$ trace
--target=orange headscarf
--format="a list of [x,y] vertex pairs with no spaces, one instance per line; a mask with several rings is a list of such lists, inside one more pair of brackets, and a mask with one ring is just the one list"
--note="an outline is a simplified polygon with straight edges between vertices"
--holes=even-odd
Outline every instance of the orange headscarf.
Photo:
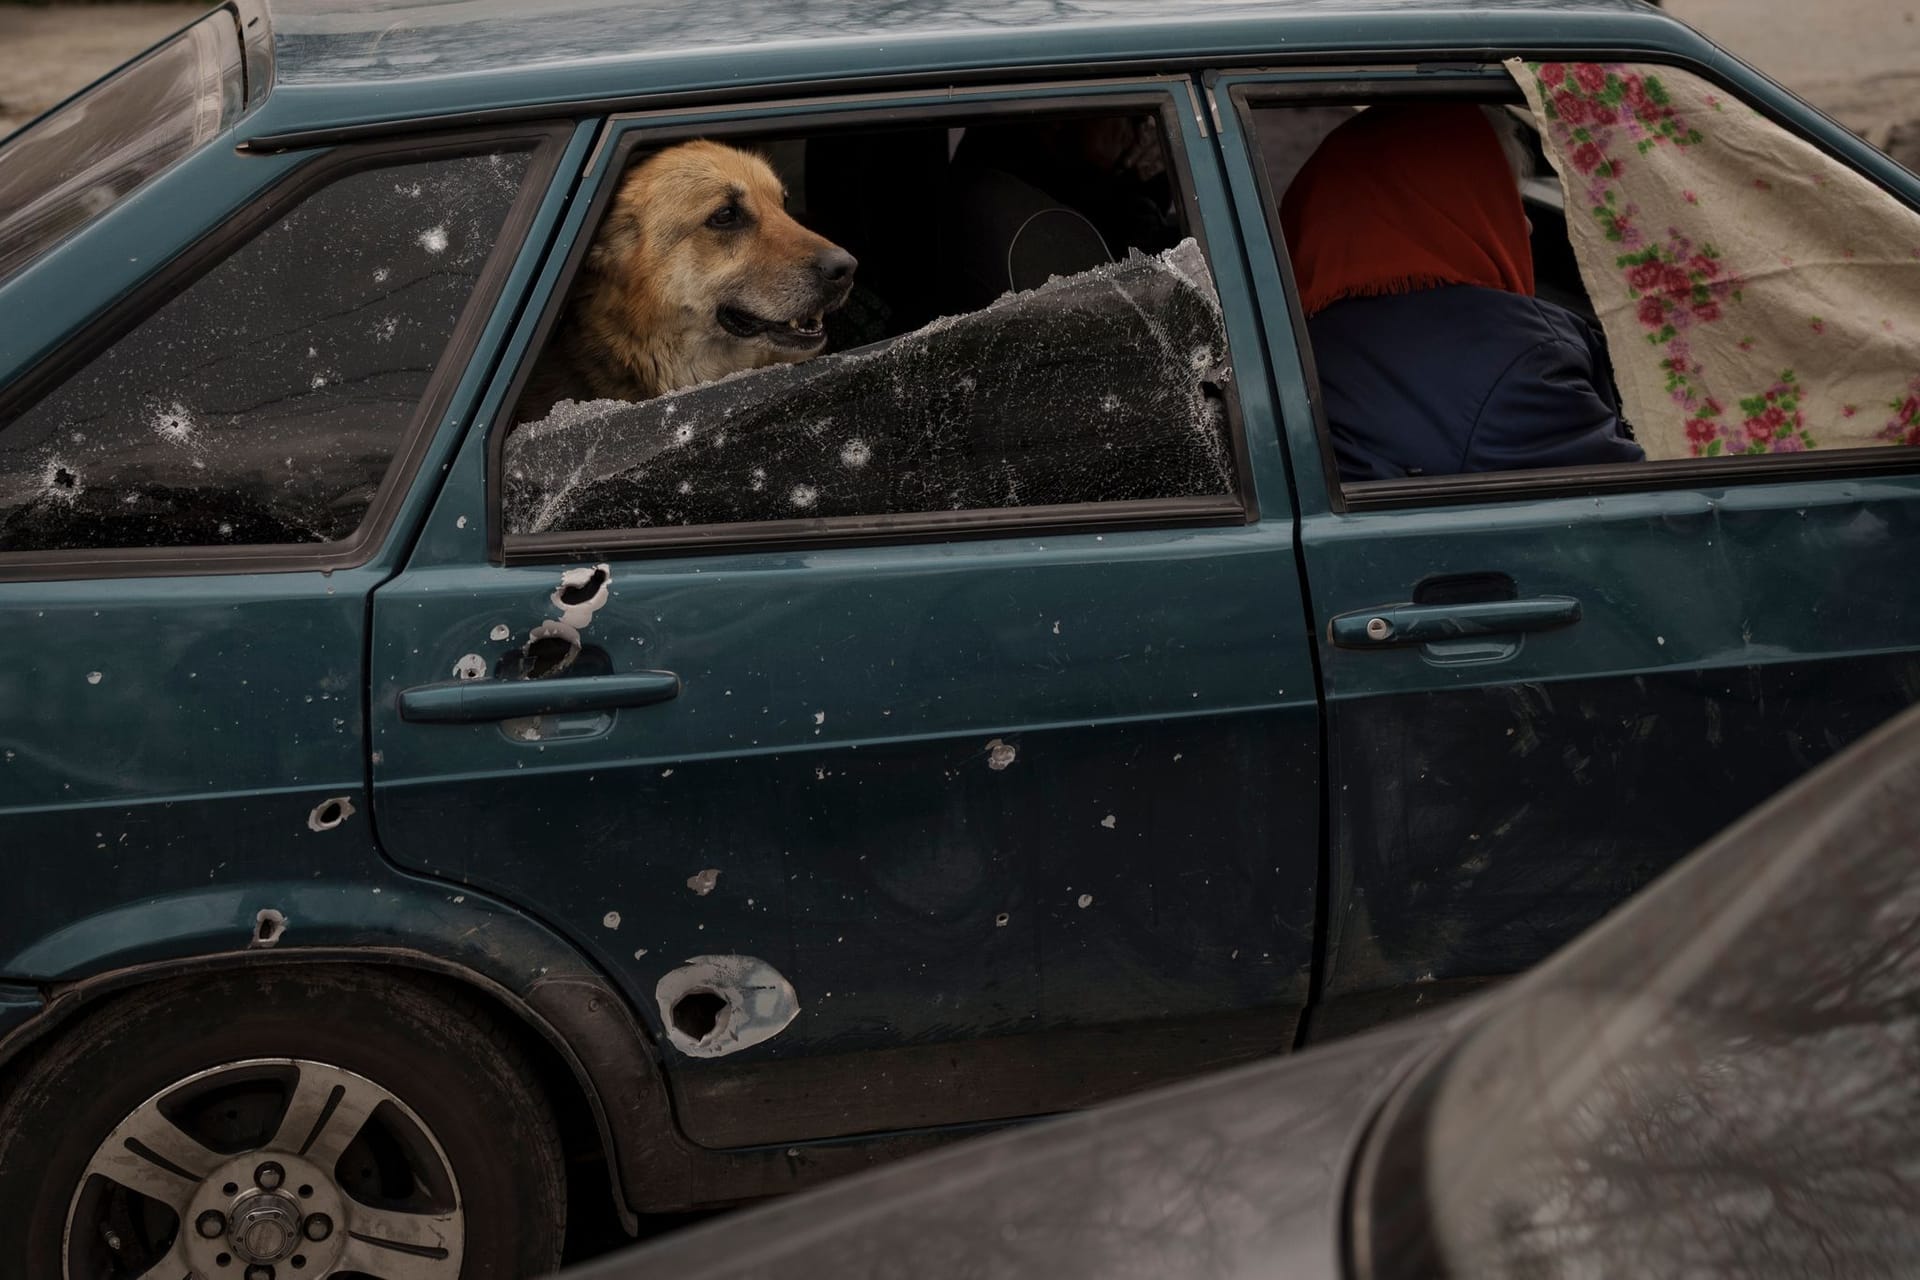
[[1525,216],[1514,176],[1492,126],[1473,104],[1386,104],[1365,110],[1333,130],[1301,170],[1282,200],[1281,217],[1304,310],[1309,317],[1345,298],[1405,293],[1451,284],[1475,285],[1531,296],[1535,289]]

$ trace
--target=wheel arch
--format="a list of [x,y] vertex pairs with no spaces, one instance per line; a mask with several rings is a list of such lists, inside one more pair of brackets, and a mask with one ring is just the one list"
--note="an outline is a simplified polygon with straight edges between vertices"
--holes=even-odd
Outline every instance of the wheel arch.
[[[381,886],[383,924],[330,918],[342,913],[314,908],[341,903],[347,895],[336,885],[256,886],[237,895],[232,888],[119,907],[66,927],[16,952],[5,971],[8,984],[32,984],[46,995],[43,1008],[0,1037],[0,1071],[87,1014],[103,1000],[131,989],[216,972],[318,964],[408,971],[426,981],[452,984],[483,998],[542,1064],[543,1086],[569,1085],[574,1096],[553,1098],[556,1109],[583,1108],[606,1164],[616,1214],[631,1235],[638,1227],[631,1176],[644,1149],[679,1139],[651,1035],[634,1017],[621,993],[567,942],[531,919],[481,895],[405,883]],[[303,933],[313,942],[291,945]]]
[[[154,983],[236,968],[320,963],[403,968],[465,985],[502,1010],[505,1021],[566,1067],[593,1121],[606,1159],[615,1209],[623,1225],[637,1231],[637,1213],[709,1207],[793,1191],[999,1125],[854,1134],[841,1138],[720,1150],[697,1146],[678,1129],[656,1034],[619,991],[577,948],[541,922],[474,891],[394,873],[375,882],[271,881],[223,886],[114,906],[19,946],[0,960],[0,992],[42,991],[47,1003],[14,1026],[0,1019],[0,1070],[112,995]],[[281,930],[262,933],[260,915],[279,911]]]

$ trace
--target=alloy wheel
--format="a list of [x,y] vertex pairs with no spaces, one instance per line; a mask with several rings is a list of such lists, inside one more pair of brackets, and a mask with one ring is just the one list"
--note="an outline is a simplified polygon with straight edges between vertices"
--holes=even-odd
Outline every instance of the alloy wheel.
[[347,1275],[389,1280],[457,1280],[466,1227],[453,1169],[437,1139],[410,1108],[385,1087],[350,1071],[311,1060],[283,1058],[236,1062],[192,1075],[153,1095],[119,1123],[98,1147],[72,1195],[63,1242],[65,1280],[316,1280]]

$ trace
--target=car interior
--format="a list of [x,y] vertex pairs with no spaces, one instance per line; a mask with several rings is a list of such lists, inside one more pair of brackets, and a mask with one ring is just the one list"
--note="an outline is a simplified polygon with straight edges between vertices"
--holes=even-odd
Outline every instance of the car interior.
[[[788,188],[789,210],[804,225],[853,253],[859,262],[852,295],[827,318],[828,352],[843,352],[916,330],[936,318],[978,311],[1002,296],[1123,259],[1133,250],[1151,254],[1171,248],[1187,234],[1186,218],[1157,116],[1143,111],[989,119],[957,126],[948,123],[723,140],[766,157]],[[630,159],[629,170],[655,152],[641,149]]]
[[[914,332],[937,318],[978,312],[1001,297],[1124,259],[1132,252],[1158,254],[1189,234],[1187,213],[1159,118],[1149,111],[1110,111],[990,116],[956,125],[950,121],[722,139],[767,158],[787,188],[789,213],[859,259],[853,288],[844,305],[826,316],[827,353],[844,353]],[[1512,146],[1529,219],[1539,295],[1590,319],[1594,316],[1568,236],[1560,183],[1544,156],[1525,107],[1488,98],[1513,119]],[[1365,104],[1320,102],[1256,108],[1254,133],[1275,199],[1324,136]],[[660,149],[641,147],[628,160],[629,171]]]
[[[794,220],[859,260],[846,301],[825,314],[823,355],[671,389],[671,394],[523,395],[503,444],[506,521],[512,534],[701,525],[1184,498],[1236,501],[1224,334],[1205,259],[1189,237],[1187,208],[1157,114],[1137,109],[935,120],[926,124],[714,139],[759,154],[775,169]],[[627,172],[672,144],[659,141],[628,158]],[[564,306],[577,306],[593,282],[581,280]]]
[[[1530,112],[1523,105],[1501,97],[1482,104],[1496,107],[1513,122],[1507,136],[1516,165],[1523,204],[1532,228],[1531,240],[1537,295],[1598,324],[1569,236],[1562,183],[1547,160]],[[1343,120],[1366,107],[1364,102],[1257,107],[1252,112],[1254,132],[1272,193],[1277,200],[1319,142]]]

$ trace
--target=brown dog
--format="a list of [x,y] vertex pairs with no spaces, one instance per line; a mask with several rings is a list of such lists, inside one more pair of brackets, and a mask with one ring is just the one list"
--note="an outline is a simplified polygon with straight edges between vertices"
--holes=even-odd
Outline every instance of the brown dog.
[[857,263],[851,254],[798,224],[785,210],[782,182],[762,158],[710,140],[674,145],[645,160],[624,178],[586,259],[567,310],[519,405],[518,420],[544,415],[559,398],[640,400],[744,370],[807,359],[825,347],[823,316],[845,302]]

